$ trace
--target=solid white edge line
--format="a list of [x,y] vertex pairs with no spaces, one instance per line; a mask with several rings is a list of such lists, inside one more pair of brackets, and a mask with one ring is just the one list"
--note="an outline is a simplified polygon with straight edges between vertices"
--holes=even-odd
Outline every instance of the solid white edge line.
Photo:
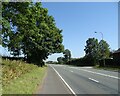
[[68,88],[72,93],[73,94],[76,96],[78,96],[76,94],[72,89],[66,82],[62,77],[56,70],[55,68],[50,65],[54,70],[60,78]]
[[88,78],[91,80],[98,83],[100,81],[94,80],[96,79]]

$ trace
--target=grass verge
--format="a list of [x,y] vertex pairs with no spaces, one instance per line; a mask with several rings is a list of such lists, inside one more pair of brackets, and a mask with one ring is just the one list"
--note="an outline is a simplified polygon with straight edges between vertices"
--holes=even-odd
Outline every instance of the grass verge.
[[106,67],[94,66],[95,69],[101,69],[111,71],[119,71],[120,69],[120,67],[114,67],[116,66],[110,67],[111,66]]
[[2,91],[3,93],[1,94],[33,94],[36,90],[40,83],[41,83],[44,76],[45,75],[46,67],[42,67],[44,68],[39,68],[35,69],[30,72],[25,74],[18,78],[10,82],[12,83],[8,84],[10,85],[4,86]]
[[[11,79],[9,83],[5,85],[4,83],[4,86],[2,88],[2,93],[3,95],[8,94],[33,94],[37,89],[40,84],[41,83],[46,71],[47,67],[41,67],[43,68],[39,67],[35,67],[32,69],[30,68],[32,67],[28,67],[31,69],[31,71],[26,71],[25,73],[14,79]],[[33,65],[29,64],[30,65],[27,65],[27,67],[29,66],[33,66]],[[34,67],[35,66],[36,66],[35,64]]]

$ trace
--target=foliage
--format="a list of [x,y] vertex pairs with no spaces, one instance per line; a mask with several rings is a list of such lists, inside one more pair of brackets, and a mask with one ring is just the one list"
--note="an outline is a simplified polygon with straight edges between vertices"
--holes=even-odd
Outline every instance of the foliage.
[[58,57],[57,60],[59,64],[63,64],[64,62],[64,57]]
[[112,71],[116,71],[117,72],[118,71],[119,73],[120,66],[103,66],[105,67],[101,66],[94,66],[94,68],[99,69],[103,69],[101,70],[105,69],[104,70]]
[[99,43],[99,58],[109,58],[110,54],[110,50],[109,46],[107,42],[103,40],[102,39]]
[[71,53],[69,49],[65,49],[63,53],[64,55],[64,61],[65,63],[69,61],[70,61],[71,57]]
[[[90,59],[93,60],[91,61],[94,65],[98,61],[99,58],[99,51],[98,51],[98,40],[94,38],[88,38],[88,40],[86,41],[86,45],[84,50],[86,54],[85,57],[88,61],[90,61]],[[93,61],[93,62],[92,61]]]
[[108,58],[109,58],[110,54],[110,51],[109,46],[106,41],[102,40],[101,40],[99,43],[97,39],[93,38],[89,38],[86,42],[86,45],[84,50],[86,54],[85,57],[85,58],[89,58],[87,59],[91,58],[93,62],[93,64],[97,64],[99,60],[99,59]]
[[41,5],[41,3],[37,2],[38,3],[26,2],[3,2],[2,7],[2,29],[2,34],[1,36],[3,40],[3,46],[8,47],[9,51],[11,51],[13,55],[17,55],[24,54],[25,57],[27,58],[28,62],[32,62],[42,66],[42,63],[50,54],[59,52],[63,51],[62,38],[62,33],[61,35],[62,30],[58,29],[55,24],[55,21],[53,17],[48,15],[48,11],[46,8],[42,8]]
[[84,50],[86,54],[86,56],[90,56],[94,58],[97,57],[98,51],[98,40],[94,38],[90,38],[86,41],[86,45]]
[[94,66],[94,64],[93,60],[94,62],[93,58],[81,57],[83,58],[77,58],[73,59],[66,63],[69,65],[80,66]]

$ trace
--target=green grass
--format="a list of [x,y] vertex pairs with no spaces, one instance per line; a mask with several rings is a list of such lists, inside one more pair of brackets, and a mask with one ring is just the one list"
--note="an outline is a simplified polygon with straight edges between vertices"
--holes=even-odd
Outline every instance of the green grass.
[[107,70],[116,71],[120,70],[120,67],[111,66],[110,68],[110,66],[106,67],[101,67],[97,65],[98,66],[94,66],[94,68]]
[[2,60],[2,85],[5,86],[11,82],[11,80],[13,80],[19,77],[24,74],[29,72],[34,69],[38,68],[39,67],[33,64],[29,64],[22,61],[18,61],[14,60],[13,61],[9,60]]
[[[5,73],[9,75],[8,77],[10,78],[5,80],[7,81],[4,80],[6,78],[4,77],[3,78],[2,77],[3,81],[2,94],[31,94],[35,93],[45,74],[47,67],[44,67],[42,68],[32,64],[27,64],[26,63],[19,61],[21,65],[20,66],[23,68],[21,69],[18,67],[15,69],[16,64],[18,66],[19,64],[18,61],[14,61],[15,62],[16,62],[18,63],[14,63],[14,65],[11,65],[12,63],[13,64],[13,61],[12,61],[9,61],[10,64],[6,63],[8,64],[6,64],[4,60],[3,63],[5,64],[1,67],[3,67],[7,66],[6,68],[8,69],[3,68],[5,69],[3,71],[5,72],[2,74],[6,74]],[[10,72],[14,74],[14,76],[12,76],[17,78],[12,78],[10,79],[11,76],[9,72],[8,74],[8,70],[12,70],[12,69],[16,70],[15,72],[17,73],[12,72],[12,71]],[[21,73],[19,76],[16,74]],[[10,65],[13,66],[11,68]],[[5,75],[1,75],[3,76],[7,76]],[[9,67],[8,67],[7,65],[9,65]],[[16,71],[19,70],[18,72]],[[27,65],[23,65],[25,64]],[[24,69],[23,67],[24,66]],[[6,83],[8,84],[5,84]]]

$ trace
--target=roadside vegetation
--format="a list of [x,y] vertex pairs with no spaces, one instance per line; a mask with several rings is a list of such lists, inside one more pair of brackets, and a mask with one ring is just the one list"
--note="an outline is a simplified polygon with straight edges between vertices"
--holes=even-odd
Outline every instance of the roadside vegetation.
[[2,2],[2,34],[0,35],[2,39],[2,45],[3,47],[7,47],[9,51],[12,55],[16,57],[17,55],[18,57],[22,54],[28,63],[33,63],[42,67],[45,64],[43,63],[48,57],[48,56],[54,53],[59,53],[63,51],[64,49],[64,47],[62,43],[63,39],[62,38],[62,30],[57,27],[55,22],[54,17],[48,14],[48,9],[42,7],[42,3],[40,2],[35,2],[37,3],[31,2]]
[[117,58],[114,56],[113,57],[113,53],[114,52],[110,51],[110,47],[108,43],[104,40],[100,40],[98,43],[98,39],[94,38],[88,38],[88,40],[86,42],[85,49],[84,47],[85,54],[86,55],[80,58],[71,58],[71,54],[72,55],[69,49],[66,49],[63,53],[63,57],[58,57],[57,60],[59,64],[64,64],[76,66],[93,66],[95,68],[103,69],[114,70],[118,70],[120,67],[120,60],[118,55]]
[[88,38],[88,40],[86,42],[85,49],[84,47],[85,55],[86,56],[79,58],[71,58],[71,54],[70,50],[66,49],[63,53],[64,57],[58,57],[57,59],[59,63],[63,63],[71,65],[82,66],[93,66],[97,64],[98,64],[100,59],[107,59],[111,57],[109,57],[110,55],[110,50],[109,45],[106,41],[102,40],[99,42],[98,43],[98,39],[94,38]]
[[110,70],[115,71],[119,71],[120,70],[120,66],[103,66],[105,67],[97,65],[92,68],[99,69],[107,70],[112,71]]
[[31,64],[26,63],[22,61],[18,61],[14,60],[12,61],[5,59],[7,60],[2,60],[2,94],[33,94],[37,89],[37,88],[41,82],[45,74],[47,67],[43,66],[45,67],[38,67],[37,65]]
[[[20,54],[24,56],[23,60],[25,61],[15,60],[11,61],[7,59],[6,60],[2,59],[2,83],[3,91],[2,89],[3,94],[33,94],[39,84],[42,80],[43,76],[45,75],[46,67],[44,67],[44,60],[46,60],[47,59],[49,55],[56,53],[63,53],[63,57],[59,57],[57,58],[58,62],[53,62],[51,63],[58,64],[65,64],[79,66],[94,66],[100,63],[99,61],[102,60],[106,59],[110,59],[110,50],[109,45],[105,40],[101,40],[99,43],[98,40],[94,38],[88,38],[84,51],[85,51],[85,56],[81,58],[72,58],[72,55],[70,50],[68,49],[64,49],[64,45],[62,43],[63,41],[62,30],[57,27],[55,22],[54,17],[48,14],[49,13],[47,9],[42,7],[42,3],[40,2],[32,3],[34,2],[2,2],[2,19],[0,20],[2,23],[2,32],[0,36],[2,40],[2,45],[4,48],[8,48],[8,50],[13,57],[20,57]],[[104,61],[101,65],[103,66],[105,65]]]
[[[14,57],[6,57],[2,56],[2,58],[7,58],[6,60],[4,59],[2,61],[2,83],[3,91],[2,89],[3,94],[32,94],[36,89],[38,85],[41,81],[45,73],[46,69],[44,61],[48,58],[48,56],[55,53],[59,53],[64,51],[64,47],[62,43],[63,39],[62,32],[62,30],[57,27],[55,22],[54,17],[48,14],[48,9],[42,7],[42,3],[40,2],[2,2],[2,16],[0,21],[2,22],[2,31],[0,36],[2,40],[2,45],[3,47],[8,49],[9,53]],[[21,55],[25,57],[20,57]],[[24,61],[19,61],[22,60]]]

